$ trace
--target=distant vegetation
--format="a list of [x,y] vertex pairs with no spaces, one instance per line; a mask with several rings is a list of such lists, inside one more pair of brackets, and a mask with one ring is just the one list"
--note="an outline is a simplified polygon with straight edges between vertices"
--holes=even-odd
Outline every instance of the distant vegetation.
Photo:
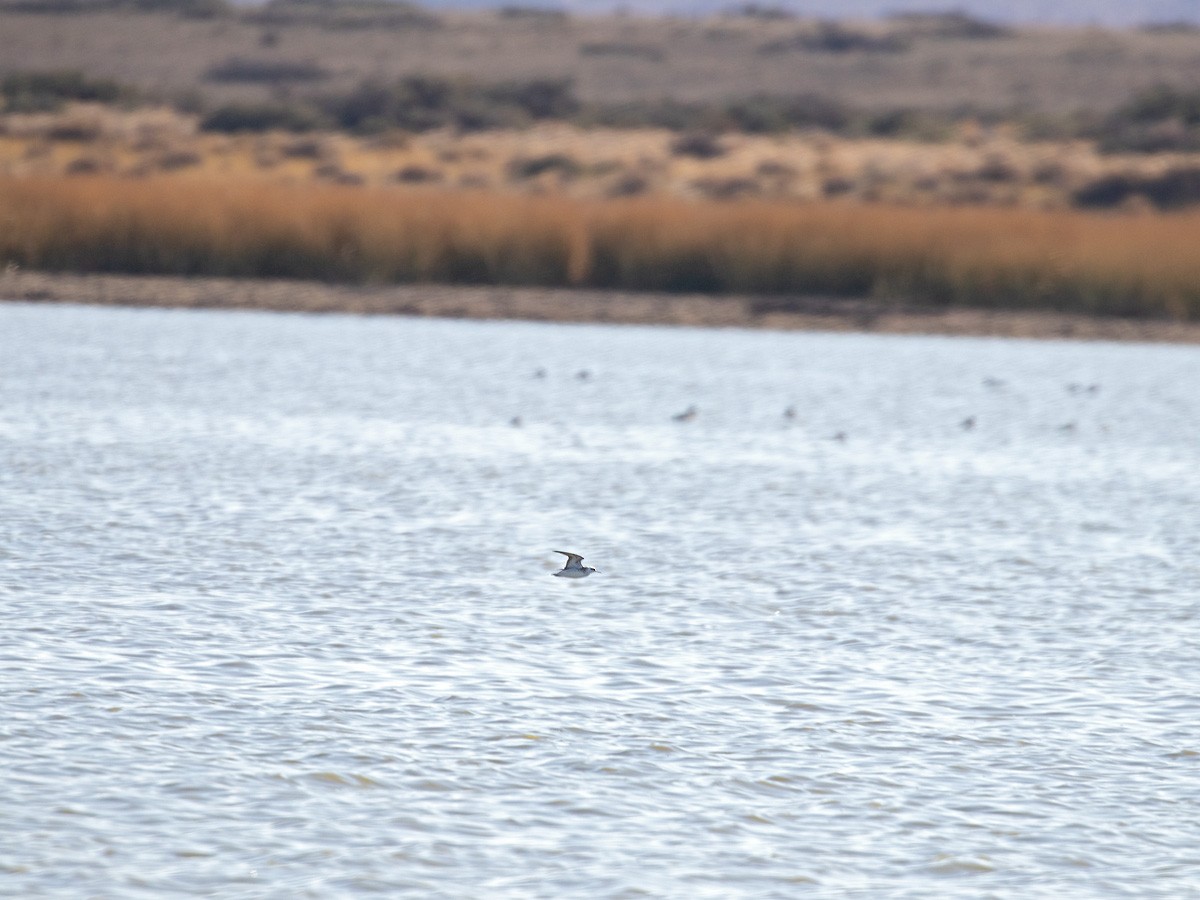
[[123,11],[147,13],[172,13],[187,18],[209,18],[232,14],[235,8],[225,0],[0,0],[0,9],[18,12],[62,15],[111,11]]
[[[817,129],[843,137],[908,137],[924,140],[943,140],[958,122],[998,119],[968,108],[945,113],[909,109],[871,112],[829,97],[807,94],[784,96],[758,95],[718,102],[684,102],[672,100],[590,103],[579,100],[569,78],[484,83],[468,78],[417,75],[388,83],[369,81],[344,94],[310,94],[305,97],[248,106],[243,103],[214,107],[206,118],[203,128],[220,131],[263,131],[285,126],[296,130],[335,127],[365,134],[396,127],[416,132],[448,127],[469,131],[527,126],[537,121],[558,120],[587,127],[660,128],[683,132],[709,131],[757,134],[780,133],[796,129]],[[321,79],[322,71],[305,63],[258,63],[237,58],[209,71],[210,79],[290,83]],[[257,124],[249,109],[263,112]]]
[[891,20],[901,27],[903,33],[911,37],[919,36],[940,39],[955,39],[986,40],[1016,37],[1015,29],[973,16],[961,11],[941,12],[900,12],[890,15]]
[[418,131],[447,127],[471,130],[524,126],[536,121],[550,119],[569,120],[577,114],[579,106],[568,80],[547,79],[483,84],[466,79],[413,76],[390,85],[367,82],[348,94],[317,99],[315,103],[339,127],[361,133],[396,128]]
[[770,309],[787,308],[787,296],[821,294],[987,307],[1040,308],[1096,313],[1200,319],[1200,254],[1195,254],[1200,215],[1117,218],[1080,213],[998,209],[910,209],[830,203],[801,205],[760,202],[698,204],[663,198],[606,201],[354,188],[235,183],[164,176],[144,181],[132,192],[126,180],[105,178],[0,179],[0,261],[49,270],[310,278],[375,283],[425,281],[468,284],[571,285],[631,290],[734,292],[771,296]]
[[[614,160],[583,161],[561,147],[516,154],[504,163],[503,180],[521,189],[542,190],[589,179],[611,197],[657,192],[669,183],[670,158],[694,160],[707,166],[669,189],[712,199],[845,197],[870,202],[996,203],[1173,210],[1200,204],[1200,157],[1156,162],[1152,152],[1200,152],[1200,93],[1160,87],[1141,93],[1104,116],[1079,117],[1050,136],[1058,140],[1094,138],[1100,152],[1127,154],[1120,167],[1098,167],[1065,145],[1049,159],[1045,151],[1015,154],[1011,137],[992,150],[978,134],[972,162],[934,163],[933,148],[987,126],[1040,139],[1038,120],[993,121],[967,110],[941,115],[918,109],[869,112],[820,96],[754,97],[717,103],[583,103],[565,78],[483,83],[464,78],[410,76],[391,83],[365,83],[343,94],[313,87],[307,97],[214,105],[193,98],[188,105],[201,132],[216,135],[341,132],[361,137],[415,135],[437,130],[461,137],[485,131],[517,131],[538,122],[562,122],[581,128],[665,129],[675,134],[632,165]],[[71,159],[69,171],[79,174],[118,171],[114,148],[130,130],[107,124],[99,112],[70,112],[65,105],[75,100],[127,109],[153,101],[127,85],[67,72],[14,72],[0,79],[0,96],[7,114],[60,112],[59,119],[35,125],[0,118],[0,129],[56,141],[99,142],[110,148]],[[783,161],[713,167],[743,135],[808,135],[809,147],[834,138],[931,141],[925,169],[884,157],[852,167],[823,150],[815,168]],[[397,161],[395,181],[402,184],[439,183],[474,188],[494,186],[494,177],[477,172],[446,173],[434,160],[416,158]],[[234,56],[211,72],[213,78],[322,80],[321,69],[280,60],[267,67]],[[208,151],[173,138],[169,147],[125,169],[137,173],[193,167]],[[362,176],[325,158],[313,176],[346,184],[365,182]],[[53,156],[44,144],[29,147],[25,160]],[[270,154],[255,153],[255,168],[269,168]],[[1146,166],[1129,161],[1146,153]]]
[[325,69],[312,61],[299,61],[256,59],[250,59],[239,57],[231,57],[223,63],[210,67],[204,76],[208,81],[277,84],[284,82],[301,82],[316,81],[327,78],[330,73]]
[[257,24],[279,26],[304,25],[336,30],[379,29],[436,28],[441,27],[441,20],[436,14],[417,5],[396,0],[270,0],[264,5],[247,9],[241,14],[249,21]]
[[[586,18],[523,6],[454,16],[383,0],[274,0],[257,7],[231,6],[224,0],[0,0],[5,49],[0,75],[0,260],[36,268],[379,281],[439,281],[762,294],[772,309],[811,293],[1200,319],[1200,83],[1186,75],[1200,51],[1194,30],[1175,26],[1128,33],[1012,29],[959,13],[903,14],[868,23],[805,20],[777,7],[752,5],[703,19]],[[120,27],[130,59],[88,36]],[[1150,71],[1177,79],[1154,86]]]
[[1200,90],[1181,91],[1162,84],[1147,91],[1142,92],[1104,118],[1092,131],[1102,149],[1111,152],[1131,152],[1154,153],[1169,151],[1200,152]]
[[67,101],[80,101],[110,104],[135,102],[140,92],[129,86],[120,84],[113,80],[91,78],[76,70],[45,72],[21,72],[11,73],[0,78],[0,96],[3,100],[3,110],[11,112],[47,112],[60,110]]
[[837,21],[820,21],[813,28],[801,30],[790,36],[773,40],[759,46],[758,53],[814,52],[823,53],[895,53],[907,51],[911,45],[904,35],[893,32],[879,34],[847,26]]

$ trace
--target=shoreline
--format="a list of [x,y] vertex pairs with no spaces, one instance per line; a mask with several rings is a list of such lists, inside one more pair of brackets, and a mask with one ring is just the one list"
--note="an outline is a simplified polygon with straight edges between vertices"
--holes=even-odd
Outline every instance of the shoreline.
[[289,280],[104,274],[81,274],[10,270],[0,272],[0,301],[14,301],[156,308],[246,310],[474,319],[497,319],[573,323],[624,324],[1018,338],[1200,343],[1200,323],[1155,319],[1128,319],[1042,311],[921,307],[850,298],[641,293],[617,290],[438,285],[434,284],[365,286]]

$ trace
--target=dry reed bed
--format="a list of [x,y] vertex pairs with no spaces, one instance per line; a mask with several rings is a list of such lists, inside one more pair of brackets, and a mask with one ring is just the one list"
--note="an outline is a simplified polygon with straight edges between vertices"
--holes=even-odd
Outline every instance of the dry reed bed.
[[826,202],[806,204],[759,201],[708,203],[661,197],[600,200],[490,193],[305,184],[293,186],[246,180],[157,177],[134,180],[102,177],[0,178],[0,261],[43,270],[296,278],[363,283],[437,282],[459,284],[577,286],[620,289],[775,295],[770,308],[787,309],[788,295],[825,294],[922,303],[1200,319],[1200,214],[1106,216],[1069,211],[987,208],[911,208]]

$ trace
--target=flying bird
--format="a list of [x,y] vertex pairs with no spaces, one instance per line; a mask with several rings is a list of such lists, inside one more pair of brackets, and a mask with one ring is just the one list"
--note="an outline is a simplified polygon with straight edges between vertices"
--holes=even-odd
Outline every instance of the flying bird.
[[559,577],[578,578],[583,578],[599,570],[591,567],[582,566],[583,557],[577,554],[560,551],[552,551],[561,554],[568,558],[562,569],[551,574]]

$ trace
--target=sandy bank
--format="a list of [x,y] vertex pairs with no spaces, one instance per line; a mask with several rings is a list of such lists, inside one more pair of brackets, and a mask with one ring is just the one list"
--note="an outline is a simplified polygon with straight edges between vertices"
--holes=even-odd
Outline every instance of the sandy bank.
[[419,285],[365,287],[294,281],[146,276],[56,274],[20,270],[0,272],[0,298],[6,300],[170,308],[252,309],[314,313],[333,312],[376,315],[400,315],[456,318],[760,328],[787,330],[855,331],[1036,338],[1060,338],[1200,343],[1200,323],[1104,318],[1047,312],[893,307],[868,300],[657,294],[612,291]]

